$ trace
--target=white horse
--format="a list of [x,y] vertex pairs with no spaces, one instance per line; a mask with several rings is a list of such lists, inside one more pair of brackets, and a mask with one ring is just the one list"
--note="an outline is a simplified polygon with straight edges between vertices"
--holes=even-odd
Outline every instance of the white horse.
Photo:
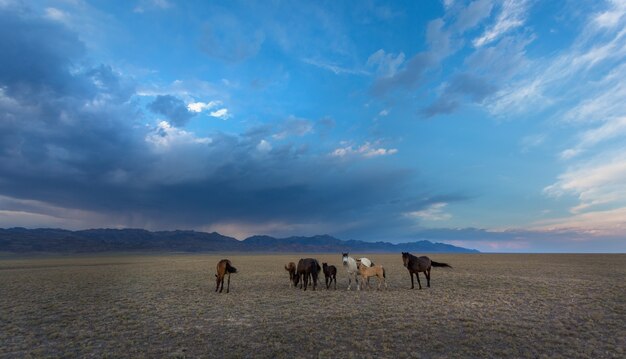
[[357,262],[359,262],[366,267],[371,267],[375,264],[369,259],[364,257],[357,259]]
[[353,277],[358,288],[358,277],[357,277],[359,273],[356,260],[353,258],[348,256],[348,253],[342,253],[342,263],[348,274],[348,276],[349,284],[347,289],[350,290],[351,288],[351,284]]
[[[359,270],[357,265],[357,260],[349,256],[348,257],[348,253],[342,253],[342,263],[348,274],[348,278],[349,282],[348,289],[349,291],[351,288],[351,284],[353,277],[358,289],[359,287],[358,278],[359,274]],[[358,261],[359,262],[367,267],[370,267],[374,264],[367,258],[360,258]]]

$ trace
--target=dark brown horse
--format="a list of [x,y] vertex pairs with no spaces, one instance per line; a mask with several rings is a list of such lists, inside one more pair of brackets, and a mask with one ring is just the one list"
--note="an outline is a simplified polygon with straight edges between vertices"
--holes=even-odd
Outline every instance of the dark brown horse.
[[318,275],[321,269],[317,260],[312,258],[299,259],[299,261],[296,270],[296,275],[294,278],[294,284],[296,287],[301,280],[304,286],[303,289],[306,291],[309,281],[309,277],[312,280],[313,290],[315,290],[318,279]]
[[288,271],[289,275],[290,287],[292,286],[294,282],[294,278],[296,274],[296,265],[294,262],[290,262],[286,265],[285,266],[285,270]]
[[[216,280],[216,287],[215,291],[217,292],[219,287],[219,291],[221,293],[223,289],[224,283],[224,277],[228,274],[228,281],[226,293],[229,293],[230,275],[231,273],[235,273],[237,272],[236,268],[232,266],[231,261],[227,259],[223,259],[218,262],[217,267],[217,273],[215,274]],[[221,289],[220,287],[221,283]]]
[[329,289],[330,285],[332,284],[334,279],[334,288],[336,291],[336,280],[337,268],[333,265],[328,265],[327,263],[323,263],[322,265],[327,289]]
[[427,287],[430,287],[430,273],[432,267],[447,267],[452,268],[451,266],[445,263],[441,263],[430,260],[430,258],[426,256],[422,256],[418,257],[411,254],[407,252],[402,252],[402,257],[404,266],[408,269],[411,277],[411,289],[415,289],[414,288],[413,274],[415,274],[420,289],[422,289],[419,277],[419,272],[424,272],[427,280]]

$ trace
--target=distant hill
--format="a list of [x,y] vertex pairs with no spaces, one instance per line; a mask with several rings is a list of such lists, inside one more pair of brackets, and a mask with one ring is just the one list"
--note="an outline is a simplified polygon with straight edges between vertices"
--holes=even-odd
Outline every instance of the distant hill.
[[57,229],[37,229],[12,228],[8,229],[0,229],[0,252],[21,253],[91,253],[114,252],[273,252],[340,252],[344,251],[359,252],[395,252],[408,251],[422,253],[431,252],[460,253],[478,253],[478,251],[441,243],[435,243],[425,240],[415,242],[396,244],[385,242],[369,242],[354,240],[341,240],[328,235],[321,235],[309,237],[300,237],[276,238],[269,236],[252,236],[242,241],[214,232],[210,233],[191,231],[159,231],[153,232],[140,229],[95,229],[76,231]]

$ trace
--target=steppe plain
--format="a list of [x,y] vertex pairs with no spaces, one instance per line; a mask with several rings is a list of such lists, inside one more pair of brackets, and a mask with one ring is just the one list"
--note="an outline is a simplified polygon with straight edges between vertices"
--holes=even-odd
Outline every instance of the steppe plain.
[[[342,268],[340,254],[245,255],[239,254],[157,254],[26,258],[2,257],[0,264],[0,357],[323,357],[399,357],[449,358],[458,357],[610,357],[626,357],[626,254],[428,254],[432,259],[452,265],[453,269],[433,268],[431,288],[410,290],[410,279],[399,254],[363,254],[387,269],[388,290],[347,291],[347,276]],[[315,292],[290,288],[284,264],[302,257],[314,257],[339,268],[337,290],[326,290],[322,283]],[[232,275],[230,293],[215,294],[215,263],[228,257],[239,272]]]

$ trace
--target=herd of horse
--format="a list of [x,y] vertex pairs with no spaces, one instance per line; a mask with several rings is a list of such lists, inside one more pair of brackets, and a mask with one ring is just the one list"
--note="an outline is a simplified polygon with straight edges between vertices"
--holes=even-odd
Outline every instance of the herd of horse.
[[[289,282],[291,287],[298,287],[306,291],[310,283],[315,291],[319,277],[319,273],[324,272],[326,289],[330,289],[333,284],[336,291],[336,285],[337,267],[323,262],[321,267],[315,258],[301,258],[298,263],[290,262],[284,268],[289,274]],[[376,277],[378,281],[378,289],[380,290],[382,285],[387,289],[385,268],[381,265],[376,265],[369,259],[364,257],[356,259],[342,252],[342,264],[348,275],[348,290],[351,290],[353,280],[357,290],[361,289],[362,284],[368,289],[370,277]],[[419,287],[422,288],[418,272],[423,272],[427,282],[427,287],[430,287],[430,277],[432,267],[447,267],[452,268],[449,264],[433,261],[427,256],[418,257],[407,252],[402,252],[403,265],[409,272],[411,279],[411,289],[414,289],[414,273]],[[229,293],[230,273],[237,273],[237,270],[228,259],[218,261],[216,277],[216,292],[222,292],[226,275],[228,277],[226,293]]]

